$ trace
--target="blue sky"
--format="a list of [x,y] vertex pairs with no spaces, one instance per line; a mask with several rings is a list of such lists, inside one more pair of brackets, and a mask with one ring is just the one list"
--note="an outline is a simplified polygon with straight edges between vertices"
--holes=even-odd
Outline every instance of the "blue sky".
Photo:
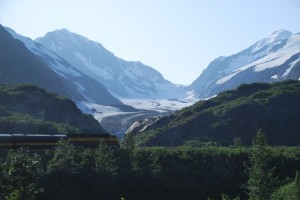
[[20,34],[34,39],[56,29],[66,28],[70,31],[80,34],[90,39],[101,43],[110,51],[119,57],[129,61],[139,61],[156,69],[167,79],[175,83],[188,85],[199,76],[202,70],[206,68],[211,61],[220,56],[228,56],[246,48],[255,42],[269,35],[276,30],[281,29],[289,30],[294,33],[300,32],[300,0],[184,0],[78,0],[0,0],[0,23],[13,29]]

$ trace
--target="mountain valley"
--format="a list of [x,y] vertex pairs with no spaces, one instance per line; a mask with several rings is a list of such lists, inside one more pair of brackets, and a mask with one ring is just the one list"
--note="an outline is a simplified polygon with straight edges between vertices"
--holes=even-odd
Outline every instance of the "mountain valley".
[[273,83],[291,79],[300,80],[300,34],[294,34],[285,30],[277,30],[269,36],[255,43],[248,48],[236,54],[226,57],[222,56],[212,61],[196,80],[189,86],[176,85],[167,80],[156,70],[137,61],[126,61],[117,57],[99,43],[65,29],[52,31],[34,41],[18,34],[12,30],[1,26],[0,29],[1,37],[0,82],[10,85],[21,83],[28,83],[36,85],[49,91],[72,99],[83,112],[91,115],[108,131],[121,138],[133,122],[147,120],[147,118],[164,118],[163,115],[173,116],[172,112],[189,106],[202,99],[209,99],[224,91],[238,88],[241,84],[259,82]]

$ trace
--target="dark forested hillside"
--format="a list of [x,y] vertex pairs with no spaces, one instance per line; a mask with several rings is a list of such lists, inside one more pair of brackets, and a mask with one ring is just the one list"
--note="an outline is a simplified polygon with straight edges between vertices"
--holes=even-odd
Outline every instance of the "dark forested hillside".
[[[266,133],[268,141],[272,145],[300,145],[300,81],[287,81],[272,84],[258,83],[247,85],[242,85],[235,90],[227,91],[221,93],[217,96],[208,100],[200,101],[194,105],[183,109],[170,115],[158,119],[154,119],[152,124],[144,124],[137,130],[133,133],[138,143],[143,146],[179,146],[183,145],[194,146],[217,145],[233,145],[234,141],[244,145],[250,145],[257,129],[261,128]],[[138,131],[143,129],[145,131]]]
[[90,132],[101,133],[105,132],[96,120],[91,116],[86,115],[81,112],[71,100],[48,93],[44,90],[32,85],[19,85],[12,88],[2,84],[0,86],[0,133],[30,133],[49,134],[62,133],[85,132]]

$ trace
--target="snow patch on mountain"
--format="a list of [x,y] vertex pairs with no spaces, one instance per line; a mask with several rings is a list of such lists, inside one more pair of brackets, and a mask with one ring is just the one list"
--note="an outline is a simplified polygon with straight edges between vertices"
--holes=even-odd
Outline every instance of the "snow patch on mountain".
[[110,73],[103,69],[99,68],[92,63],[91,59],[89,59],[84,56],[79,52],[73,52],[74,56],[75,54],[75,59],[77,59],[84,64],[84,66],[88,68],[88,70],[83,70],[83,72],[87,73],[89,75],[94,78],[97,78],[96,74],[97,75],[102,77],[106,80],[113,80],[113,78]]
[[252,62],[253,58],[252,56],[248,55],[241,55],[237,57],[238,58],[233,59],[229,65],[229,67],[225,69],[226,74],[227,73],[231,72],[236,69],[239,68],[239,67],[249,63]]
[[300,55],[299,58],[289,64],[290,66],[285,72],[282,76],[282,77],[286,77],[291,71],[295,64],[299,61],[300,61]]
[[78,72],[70,68],[68,68],[63,65],[59,64],[59,62],[56,62],[52,63],[51,67],[54,71],[63,76],[66,77],[68,77],[64,75],[66,74],[74,77],[81,77],[82,75]]
[[233,73],[220,79],[216,81],[216,84],[221,85],[219,84],[223,84],[229,80],[241,71],[237,71]]
[[278,79],[278,75],[274,75],[270,78],[273,79]]

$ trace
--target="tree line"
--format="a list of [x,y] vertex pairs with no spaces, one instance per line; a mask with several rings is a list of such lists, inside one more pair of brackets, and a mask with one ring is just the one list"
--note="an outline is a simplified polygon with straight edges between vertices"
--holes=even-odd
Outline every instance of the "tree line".
[[130,136],[126,138],[121,148],[109,148],[102,141],[97,149],[80,149],[76,148],[64,140],[60,141],[56,149],[37,151],[30,151],[23,149],[8,151],[1,151],[0,198],[8,200],[62,199],[66,200],[93,199],[180,199],[249,199],[253,200],[270,199],[300,199],[300,179],[297,172],[300,168],[300,154],[299,147],[273,148],[268,145],[263,133],[260,129],[253,141],[253,145],[249,148],[237,146],[233,147],[213,147],[193,148],[189,147],[175,148],[136,148],[134,142]]

